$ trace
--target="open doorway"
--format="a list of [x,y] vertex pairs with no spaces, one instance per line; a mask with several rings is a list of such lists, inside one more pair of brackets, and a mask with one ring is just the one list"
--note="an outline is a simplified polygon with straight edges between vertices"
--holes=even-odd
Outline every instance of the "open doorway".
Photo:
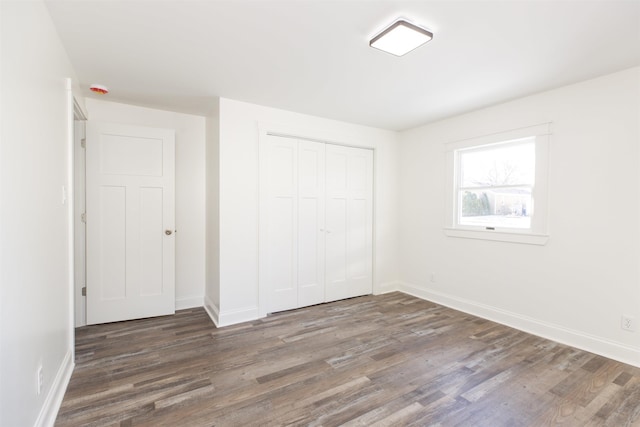
[[74,238],[74,289],[73,291],[75,327],[86,326],[86,299],[84,290],[86,283],[86,229],[85,225],[86,175],[85,157],[84,148],[85,143],[86,117],[82,109],[74,99],[73,147],[74,167],[74,199],[73,216]]

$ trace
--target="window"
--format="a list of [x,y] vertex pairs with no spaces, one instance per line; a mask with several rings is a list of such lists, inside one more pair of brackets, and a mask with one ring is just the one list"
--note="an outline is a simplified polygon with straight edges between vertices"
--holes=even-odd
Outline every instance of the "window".
[[547,241],[546,230],[546,176],[549,128],[551,124],[546,124],[447,144],[448,170],[448,195],[447,212],[448,222],[444,230],[451,236],[536,244],[543,244]]
[[535,142],[533,137],[520,140],[510,141],[482,147],[458,150],[457,203],[456,213],[459,225],[478,226],[486,229],[505,228],[530,229],[533,210],[532,195],[535,179]]

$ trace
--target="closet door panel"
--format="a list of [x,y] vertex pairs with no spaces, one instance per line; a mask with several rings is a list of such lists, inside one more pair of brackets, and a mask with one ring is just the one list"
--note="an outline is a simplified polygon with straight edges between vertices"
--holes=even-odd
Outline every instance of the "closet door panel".
[[348,198],[347,253],[349,254],[347,275],[350,291],[354,296],[372,293],[373,273],[372,229],[373,211],[373,154],[372,150],[351,149],[348,166]]
[[266,235],[268,250],[266,255],[267,280],[269,288],[267,305],[268,312],[273,312],[287,310],[298,307],[298,273],[297,269],[298,257],[298,213],[298,202],[297,197],[298,175],[297,159],[298,149],[296,140],[274,137],[270,136],[268,140],[267,176],[268,182]]
[[261,162],[266,191],[263,197],[265,220],[261,222],[264,250],[261,249],[261,268],[267,283],[265,288],[267,312],[275,312],[372,293],[372,216],[373,154],[371,150],[352,148],[291,138],[268,136],[265,156]]
[[324,237],[325,159],[325,144],[301,140],[298,144],[298,306],[301,307],[321,303],[325,301],[324,284]]
[[372,293],[372,164],[373,156],[370,150],[327,145],[326,156],[327,189],[326,228],[326,300],[331,301]]
[[326,301],[331,301],[346,298],[347,292],[347,255],[346,232],[348,211],[347,206],[347,175],[348,155],[344,147],[332,146],[327,146],[326,153],[326,269],[326,279],[325,283]]

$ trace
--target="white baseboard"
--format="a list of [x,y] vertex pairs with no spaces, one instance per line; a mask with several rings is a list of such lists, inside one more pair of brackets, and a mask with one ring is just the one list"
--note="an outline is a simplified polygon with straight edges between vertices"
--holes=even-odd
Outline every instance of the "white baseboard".
[[235,310],[221,311],[219,315],[219,326],[227,326],[235,324],[258,319],[262,317],[260,314],[259,308],[257,306],[253,307],[249,307]]
[[193,296],[191,297],[186,297],[180,298],[175,300],[175,309],[178,310],[187,309],[197,307],[202,307],[204,304],[204,296]]
[[528,333],[568,345],[634,366],[640,367],[640,349],[554,324],[525,316],[473,301],[434,291],[415,285],[407,283],[401,283],[398,290],[407,294],[499,323],[521,330]]
[[379,295],[387,293],[394,292],[400,290],[401,284],[400,282],[394,281],[392,282],[388,282],[382,283],[376,286],[374,290],[374,295]]
[[43,406],[37,419],[34,425],[36,427],[53,427],[62,402],[74,368],[73,357],[73,350],[69,350],[65,356],[62,363],[57,372],[52,385],[45,399]]
[[225,311],[220,311],[218,307],[207,297],[205,297],[204,308],[215,325],[218,327],[228,326],[248,321],[255,320],[261,317],[259,311],[258,307],[250,307],[241,309]]
[[204,298],[204,306],[205,310],[209,316],[216,327],[219,327],[219,309],[206,295]]

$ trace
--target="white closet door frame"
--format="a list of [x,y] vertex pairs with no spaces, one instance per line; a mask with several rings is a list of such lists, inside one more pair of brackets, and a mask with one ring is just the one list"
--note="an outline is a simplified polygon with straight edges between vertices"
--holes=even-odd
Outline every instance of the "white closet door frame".
[[375,291],[375,258],[376,254],[375,247],[375,180],[376,158],[375,147],[362,145],[343,143],[337,138],[319,137],[317,132],[298,129],[280,125],[264,124],[259,124],[259,225],[259,264],[258,283],[259,299],[258,304],[260,316],[264,317],[269,313],[268,304],[269,299],[268,274],[269,269],[268,262],[267,214],[266,210],[268,205],[268,176],[267,163],[269,151],[268,142],[268,137],[273,136],[320,143],[342,147],[347,147],[371,150],[373,159],[371,173],[372,177],[371,200],[371,244],[369,249],[371,254],[371,292]]

